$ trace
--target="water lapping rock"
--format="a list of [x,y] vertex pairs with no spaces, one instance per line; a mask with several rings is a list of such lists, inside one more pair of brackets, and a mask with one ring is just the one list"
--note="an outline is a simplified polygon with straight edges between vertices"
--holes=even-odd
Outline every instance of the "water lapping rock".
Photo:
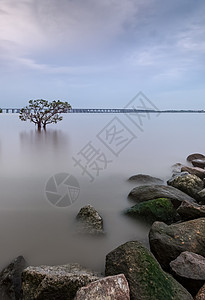
[[23,271],[27,266],[27,264],[23,256],[19,256],[13,260],[10,264],[1,271],[0,276],[0,299],[5,300],[19,300],[21,296],[21,275]]
[[77,223],[77,232],[81,234],[96,235],[102,235],[105,233],[103,227],[103,219],[95,209],[93,206],[89,205],[82,207],[76,217]]
[[192,203],[196,202],[194,199],[185,193],[176,188],[171,186],[157,185],[147,185],[145,186],[141,186],[133,188],[130,192],[128,196],[130,198],[136,202],[138,203],[144,201],[151,200],[159,198],[167,198],[171,200],[174,205],[174,206],[178,207],[183,201],[191,202]]

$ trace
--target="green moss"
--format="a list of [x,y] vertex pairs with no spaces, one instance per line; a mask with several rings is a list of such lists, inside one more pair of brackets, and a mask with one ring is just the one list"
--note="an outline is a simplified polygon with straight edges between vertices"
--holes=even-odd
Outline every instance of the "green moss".
[[142,218],[149,222],[160,221],[167,223],[170,223],[176,220],[176,215],[177,217],[176,211],[170,199],[164,198],[156,198],[158,199],[151,200],[144,202],[139,203],[133,206],[125,211],[125,214],[137,218],[137,219]]
[[[145,299],[162,300],[167,299],[165,300],[174,299],[176,300],[181,298],[179,296],[183,294],[183,289],[181,292],[181,288],[179,285],[171,276],[164,272],[163,272],[161,268],[154,258],[151,256],[149,251],[143,247],[142,247],[141,251],[138,251],[138,260],[141,266],[141,274],[138,274],[138,278],[140,277],[142,282],[144,282],[143,288],[146,295]],[[178,296],[175,295],[178,294]]]

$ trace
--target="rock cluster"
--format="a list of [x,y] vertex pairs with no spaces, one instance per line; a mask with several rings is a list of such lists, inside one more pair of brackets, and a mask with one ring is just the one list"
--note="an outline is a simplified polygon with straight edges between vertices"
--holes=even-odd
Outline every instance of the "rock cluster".
[[[149,237],[150,251],[138,241],[129,241],[121,245],[107,254],[105,264],[105,275],[99,274],[77,264],[68,264],[61,266],[47,266],[27,267],[23,257],[19,257],[0,273],[0,298],[7,300],[88,300],[169,300],[205,300],[205,182],[205,157],[201,154],[195,153],[187,157],[187,167],[180,164],[175,165],[173,176],[166,185],[160,179],[141,174],[132,176],[128,182],[137,185],[129,192],[128,199],[136,204],[122,212],[129,216],[151,223]],[[103,219],[91,205],[87,205],[80,210],[76,218],[76,224],[79,233],[89,235],[104,235]]]

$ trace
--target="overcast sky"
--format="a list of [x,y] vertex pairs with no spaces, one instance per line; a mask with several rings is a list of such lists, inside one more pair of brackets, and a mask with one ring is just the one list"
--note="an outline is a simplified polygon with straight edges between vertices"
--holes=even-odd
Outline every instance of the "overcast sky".
[[204,93],[205,63],[205,0],[52,0],[0,0],[0,80],[1,94],[0,107],[21,107],[27,104],[28,100],[41,98],[49,100],[61,100],[68,101],[73,107],[122,108],[141,90],[159,109],[169,108],[186,109],[190,108],[205,109]]

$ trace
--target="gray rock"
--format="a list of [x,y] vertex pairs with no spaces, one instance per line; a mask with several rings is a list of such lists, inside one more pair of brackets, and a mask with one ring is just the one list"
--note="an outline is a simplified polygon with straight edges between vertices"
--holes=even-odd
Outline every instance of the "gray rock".
[[180,254],[175,260],[170,263],[171,271],[174,276],[178,282],[179,281],[194,297],[196,294],[205,282],[205,259],[203,256],[190,252],[185,251]]
[[118,275],[106,277],[91,283],[86,286],[79,289],[76,295],[75,300],[97,300],[95,299],[102,300],[121,300],[129,300],[130,298],[130,293],[128,283],[123,273]]
[[151,200],[159,198],[167,198],[171,200],[174,205],[174,206],[178,207],[181,203],[183,201],[191,202],[192,203],[196,202],[195,200],[185,193],[171,186],[157,185],[149,185],[145,186],[141,186],[133,188],[129,194],[128,197],[132,199],[137,203],[149,200]]
[[85,286],[91,282],[99,279],[100,275],[84,268],[77,264],[66,264],[68,265],[56,266],[45,266],[33,267],[31,266],[25,269],[22,274],[22,280],[23,300],[29,300],[33,299],[38,300],[67,300],[72,299],[75,297],[77,290],[83,286]]
[[193,299],[186,289],[179,284],[173,277],[164,272],[161,268],[159,264],[148,249],[147,249],[140,243],[136,241],[132,241],[124,244],[115,249],[109,253],[106,257],[106,266],[105,271],[106,275],[114,275],[123,273],[128,281],[130,289],[130,299],[137,300],[172,300]]
[[19,256],[11,262],[8,266],[1,271],[0,276],[0,299],[9,300],[16,300],[20,299],[21,293],[21,275],[24,269],[26,268],[27,264],[23,256]]
[[202,179],[205,178],[205,169],[204,169],[197,167],[193,167],[183,166],[181,169],[182,172],[188,172],[190,174],[195,175]]
[[205,298],[205,283],[200,290],[198,292],[195,298],[195,300],[204,300]]
[[197,219],[176,224],[169,225],[169,226],[162,222],[155,222],[152,226],[149,234],[150,248],[152,252],[161,265],[165,270],[169,270],[169,263],[178,257],[180,253],[186,251],[193,252],[200,255],[205,256],[205,218],[201,218]]
[[180,163],[175,163],[177,164],[172,165],[172,172],[173,174],[177,174],[181,172],[181,168],[184,166]]
[[153,184],[151,185],[157,184],[159,185],[164,183],[164,181],[158,178],[150,176],[151,175],[140,174],[135,175],[131,176],[128,180],[131,182],[133,182],[140,185],[148,185]]
[[196,159],[205,159],[205,156],[203,154],[197,153],[193,153],[195,154],[191,154],[187,157],[187,161],[191,162]]
[[196,160],[192,160],[192,164],[194,167],[205,168],[205,159],[194,159]]
[[88,205],[84,207],[80,209],[80,210],[76,217],[77,221],[77,227],[78,233],[84,234],[95,235],[100,235],[104,234],[103,224],[103,220],[102,218],[96,210],[90,205]]
[[204,187],[204,182],[199,177],[195,175],[188,174],[186,175],[180,176],[176,176],[167,181],[168,185],[169,185],[178,189],[199,201],[200,199],[198,192],[202,190]]
[[200,205],[196,203],[194,203],[182,202],[182,203],[177,210],[177,212],[181,217],[184,220],[189,220],[198,218],[205,217],[205,205]]
[[198,199],[199,203],[201,204],[205,204],[205,188],[203,189],[202,190],[197,193],[199,194],[197,194],[199,198]]

